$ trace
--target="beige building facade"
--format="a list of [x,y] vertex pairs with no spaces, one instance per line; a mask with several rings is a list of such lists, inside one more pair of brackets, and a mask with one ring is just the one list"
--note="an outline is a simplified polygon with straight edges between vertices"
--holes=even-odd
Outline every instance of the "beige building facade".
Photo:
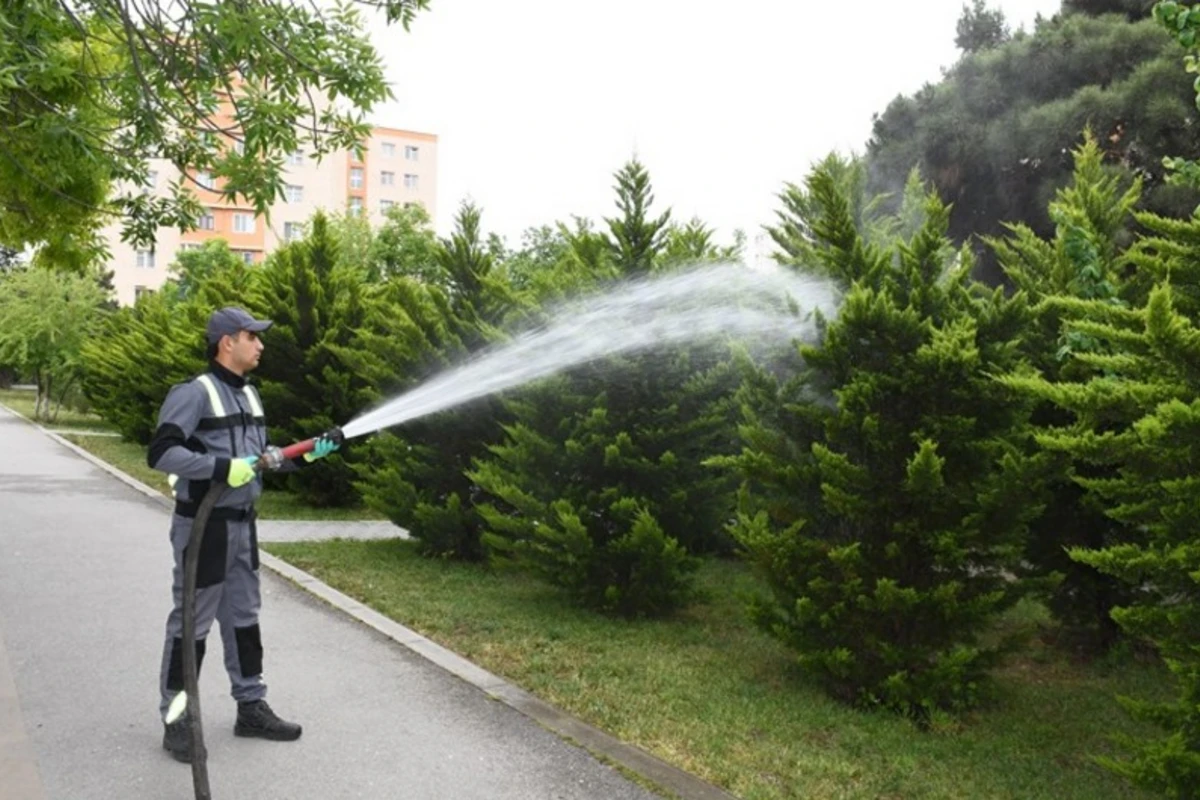
[[[249,263],[258,263],[283,242],[303,237],[306,223],[316,212],[365,214],[374,226],[381,224],[388,207],[419,204],[434,218],[437,192],[437,135],[377,126],[364,144],[360,160],[351,151],[328,155],[318,163],[310,154],[301,151],[291,154],[286,162],[285,197],[270,208],[268,217],[257,216],[251,207],[225,202],[217,192],[201,189],[195,184],[215,186],[209,175],[193,173],[191,187],[205,209],[196,229],[184,232],[169,228],[159,228],[154,249],[138,249],[120,240],[121,224],[117,221],[104,230],[111,256],[107,268],[112,271],[117,302],[131,305],[141,293],[158,289],[170,276],[170,267],[181,249],[200,247],[206,240],[221,238]],[[179,178],[178,171],[166,160],[154,160],[145,190],[152,195],[167,197],[171,183]]]

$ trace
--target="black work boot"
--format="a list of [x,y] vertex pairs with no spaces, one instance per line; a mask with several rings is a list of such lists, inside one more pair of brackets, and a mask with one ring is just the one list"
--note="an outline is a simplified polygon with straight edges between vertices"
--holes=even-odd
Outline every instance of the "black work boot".
[[300,725],[282,720],[274,713],[265,700],[238,703],[238,712],[234,732],[236,736],[262,738],[277,741],[293,741],[300,737],[302,730]]
[[173,723],[164,723],[163,748],[169,752],[174,759],[182,763],[192,763],[192,740],[189,711],[185,714]]

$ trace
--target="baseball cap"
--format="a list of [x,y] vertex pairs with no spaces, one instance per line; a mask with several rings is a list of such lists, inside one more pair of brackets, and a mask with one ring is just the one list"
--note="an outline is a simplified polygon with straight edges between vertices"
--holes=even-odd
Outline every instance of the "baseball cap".
[[255,320],[246,310],[236,307],[226,307],[213,312],[208,321],[206,329],[206,335],[208,343],[216,343],[225,335],[235,336],[239,332],[244,330],[257,333],[264,331],[272,326],[273,322],[269,320]]

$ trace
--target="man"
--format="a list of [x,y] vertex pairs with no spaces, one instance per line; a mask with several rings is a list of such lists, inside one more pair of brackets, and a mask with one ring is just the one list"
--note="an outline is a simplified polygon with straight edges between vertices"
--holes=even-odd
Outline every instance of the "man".
[[[184,553],[198,505],[213,484],[225,487],[211,514],[199,554],[195,610],[196,652],[198,669],[205,653],[206,637],[214,618],[219,624],[231,692],[238,705],[234,734],[286,742],[300,738],[301,726],[280,719],[265,702],[267,688],[262,678],[263,649],[258,621],[260,597],[254,503],[263,490],[256,465],[259,455],[269,450],[261,399],[245,377],[258,365],[264,347],[259,335],[273,324],[268,320],[256,320],[242,308],[226,307],[211,314],[206,330],[210,365],[207,373],[172,387],[159,412],[158,426],[148,449],[148,465],[169,474],[176,500],[170,535],[174,551],[173,608],[168,617],[160,677],[161,713],[165,716],[170,700],[183,690],[182,596]],[[191,762],[191,738],[187,715],[164,726],[163,746],[177,761]],[[305,460],[312,461],[334,452],[339,445],[323,437]]]

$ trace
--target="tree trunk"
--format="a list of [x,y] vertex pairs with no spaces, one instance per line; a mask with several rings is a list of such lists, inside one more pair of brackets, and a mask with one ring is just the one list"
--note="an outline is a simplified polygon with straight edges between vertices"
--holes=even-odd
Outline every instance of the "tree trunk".
[[72,387],[75,380],[74,376],[70,378],[65,379],[58,392],[51,418],[52,421],[57,421],[59,415],[62,409],[64,402]]
[[33,375],[35,388],[35,403],[33,415],[34,422],[41,419],[41,412],[44,394],[44,380],[41,370],[35,370]]

